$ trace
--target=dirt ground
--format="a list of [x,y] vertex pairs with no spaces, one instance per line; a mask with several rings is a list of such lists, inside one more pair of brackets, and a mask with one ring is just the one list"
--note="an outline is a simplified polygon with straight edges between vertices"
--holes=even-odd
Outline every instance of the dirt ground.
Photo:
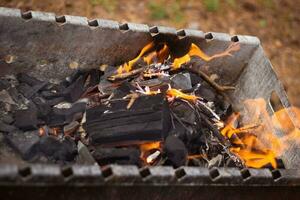
[[163,25],[172,26],[178,28],[188,28],[199,29],[205,31],[224,32],[232,34],[241,34],[254,35],[259,37],[276,71],[283,83],[285,87],[291,102],[296,106],[300,106],[300,65],[300,0],[245,0],[241,1],[235,0],[156,0],[152,1],[126,0],[51,0],[0,0],[0,6],[21,8],[23,11],[32,10],[54,12],[60,15],[64,14],[86,16],[89,18],[103,18],[116,20],[120,22],[127,22],[145,23],[152,25]]

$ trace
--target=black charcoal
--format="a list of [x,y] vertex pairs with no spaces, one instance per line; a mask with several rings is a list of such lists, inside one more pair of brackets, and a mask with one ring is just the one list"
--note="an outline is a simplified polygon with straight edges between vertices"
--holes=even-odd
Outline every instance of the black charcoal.
[[64,126],[63,129],[65,135],[73,135],[75,131],[79,128],[80,125],[79,122],[75,121],[72,121],[72,122]]
[[65,97],[57,97],[46,101],[46,104],[50,106],[54,106],[60,103],[65,101]]
[[50,100],[58,98],[64,98],[62,93],[54,92],[55,91],[43,90],[45,91],[41,91],[40,94],[41,96],[48,100]]
[[98,84],[99,84],[100,80],[100,78],[103,74],[104,73],[99,70],[93,69],[91,69],[88,73],[87,81],[86,85],[87,89],[88,87],[92,87]]
[[62,126],[66,124],[66,119],[65,115],[62,115],[54,114],[52,111],[48,116],[46,120],[47,125],[51,127]]
[[18,104],[22,104],[24,99],[22,97],[16,87],[11,87],[7,90],[11,97],[14,101],[15,102]]
[[201,83],[200,87],[195,92],[196,95],[203,98],[208,101],[213,102],[216,100],[217,93],[216,92],[212,87],[207,84],[208,83],[202,82],[204,83]]
[[79,78],[84,75],[84,71],[83,71],[79,69],[75,71],[69,76],[65,78],[67,79],[63,82],[63,85],[67,87],[68,86],[69,86],[73,83]]
[[184,90],[188,90],[192,88],[192,85],[190,75],[189,73],[179,73],[177,74],[172,76],[171,79],[171,84],[172,88],[174,88]]
[[114,90],[113,95],[114,98],[122,98],[127,95],[131,93],[130,92],[135,90],[135,89],[129,82],[125,81],[125,82],[121,84],[118,88]]
[[119,145],[131,143],[138,143],[146,141],[160,141],[167,136],[170,129],[170,117],[167,103],[161,94],[153,96],[142,96],[137,99],[129,110],[127,107],[128,101],[116,101],[112,102],[110,107],[102,106],[97,107],[87,110],[87,123],[86,121],[87,132],[91,138],[94,144],[114,144]]
[[140,152],[138,149],[134,148],[97,148],[92,154],[95,159],[98,163],[101,166],[113,163],[116,164],[127,164],[125,165],[132,164],[139,165],[140,161]]
[[61,144],[62,144],[61,147],[60,152],[59,159],[65,161],[69,161],[69,162],[74,160],[78,153],[77,146],[74,140],[69,137],[65,137]]
[[85,90],[84,83],[85,85],[85,76],[80,76],[77,80],[66,88],[64,92],[64,97],[65,97],[67,101],[72,102],[72,103],[78,100],[84,92]]
[[163,151],[168,160],[166,161],[175,167],[178,167],[184,165],[187,159],[188,153],[186,148],[184,144],[181,140],[174,136],[168,136],[165,141]]
[[86,103],[82,102],[78,103],[73,104],[71,108],[54,108],[48,116],[47,123],[50,126],[61,126],[70,123],[75,120],[79,120],[82,116],[85,111],[86,107]]
[[237,163],[234,158],[228,158],[226,161],[225,166],[228,167],[237,167]]
[[203,83],[203,79],[199,76],[193,73],[189,73],[190,75],[192,87],[197,86],[195,85]]
[[75,143],[71,138],[67,137],[65,137],[63,141],[60,141],[56,138],[52,136],[43,136],[40,141],[39,145],[39,149],[42,154],[51,160],[55,161],[68,162],[73,161],[75,158],[78,152],[77,151],[77,147]]
[[42,82],[42,83],[37,85],[31,86],[29,86],[29,85],[25,83],[21,83],[18,87],[18,91],[22,94],[27,98],[30,99],[33,97],[49,83],[45,82]]
[[11,114],[7,114],[3,116],[1,116],[1,120],[5,123],[8,124],[12,124],[14,121],[14,119]]
[[45,120],[47,119],[47,117],[51,111],[51,106],[46,103],[46,100],[41,97],[35,97],[33,100],[33,101],[35,105],[37,110],[37,114],[38,118]]
[[17,110],[15,114],[15,120],[14,125],[22,130],[26,131],[33,130],[37,129],[38,121],[37,115],[37,111],[35,108],[31,107],[25,110]]
[[39,137],[38,131],[30,131],[26,132],[18,131],[14,131],[10,133],[9,132],[6,136],[5,134],[5,138],[9,145],[11,145],[13,149],[14,149],[21,155],[23,159],[28,160],[30,160],[37,156],[39,153],[39,148],[38,150],[39,142],[40,138]]
[[30,86],[41,85],[43,82],[39,80],[34,77],[28,75],[24,73],[20,73],[17,75],[17,79],[20,83],[24,83]]
[[5,90],[9,88],[10,86],[10,85],[9,81],[4,79],[0,79],[0,91],[3,90]]
[[5,133],[15,131],[17,128],[14,126],[8,124],[1,121],[0,122],[0,132],[7,132]]

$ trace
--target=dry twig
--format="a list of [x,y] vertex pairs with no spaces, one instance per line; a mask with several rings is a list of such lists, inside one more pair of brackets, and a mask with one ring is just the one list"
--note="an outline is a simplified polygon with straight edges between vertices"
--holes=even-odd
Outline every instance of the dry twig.
[[144,71],[144,68],[137,68],[139,69],[135,69],[131,71],[124,73],[113,75],[107,78],[110,81],[116,81],[125,79],[136,75]]
[[184,66],[181,68],[185,69],[190,72],[196,74],[202,78],[214,88],[217,92],[222,93],[229,90],[234,90],[235,88],[236,87],[228,86],[224,86],[220,85],[214,81],[206,74],[198,68],[198,69],[192,65],[190,66]]

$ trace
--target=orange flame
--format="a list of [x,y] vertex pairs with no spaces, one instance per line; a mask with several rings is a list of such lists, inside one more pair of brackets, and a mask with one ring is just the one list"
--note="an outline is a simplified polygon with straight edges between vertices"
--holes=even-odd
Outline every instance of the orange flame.
[[140,144],[139,146],[141,153],[140,158],[145,162],[143,163],[150,164],[151,164],[153,160],[151,160],[147,159],[147,155],[151,150],[158,149],[160,150],[161,148],[161,142],[157,141],[159,142],[153,142]]
[[150,53],[142,59],[149,65],[154,62],[161,63],[163,63],[165,59],[169,56],[169,49],[167,45],[165,43],[163,47],[163,48],[158,51],[159,52],[155,51],[154,51]]
[[119,67],[117,71],[119,73],[117,74],[125,73],[131,71],[131,70],[133,66],[139,59],[140,58],[148,51],[152,48],[153,48],[154,44],[152,41],[151,43],[147,44],[141,51],[137,57],[127,63],[124,64]]
[[173,66],[173,70],[179,69],[181,66],[181,65],[186,63],[189,62],[192,56],[196,56],[202,59],[207,62],[213,60],[213,59],[228,56],[232,56],[231,52],[238,51],[240,48],[239,43],[233,43],[223,52],[210,56],[204,53],[198,46],[193,43],[192,43],[188,53],[185,55],[179,58],[174,59]]
[[146,55],[145,54],[154,47],[154,42],[150,42],[152,43],[147,44],[141,51],[137,57],[127,63],[125,63],[118,68],[117,73],[119,74],[126,73],[131,71],[134,64],[142,57],[143,57],[143,61],[147,63],[148,65],[154,62],[162,63],[169,55],[169,49],[167,45],[165,44],[164,43],[163,48],[158,51],[152,51]]
[[153,149],[160,149],[161,147],[161,142],[151,142],[149,143],[144,143],[139,146],[139,147],[141,151],[141,152],[145,152]]
[[167,97],[172,98],[179,98],[184,99],[188,101],[196,102],[196,101],[200,98],[194,95],[189,95],[182,92],[176,89],[168,89],[166,93]]
[[[287,111],[294,111],[297,119],[300,119],[300,110],[295,108],[294,107],[280,110],[276,112],[271,116],[268,114],[265,101],[262,99],[249,99],[244,102],[245,106],[244,114],[241,118],[239,113],[232,114],[228,119],[225,127],[221,130],[221,134],[228,138],[231,142],[233,146],[230,149],[230,151],[240,157],[244,162],[247,167],[260,168],[270,163],[274,169],[277,167],[276,158],[280,157],[289,147],[289,143],[300,143],[300,132],[290,119]],[[247,125],[237,128],[235,125],[240,118],[242,123]],[[284,136],[280,137],[275,134],[277,129],[282,132],[286,132]]]

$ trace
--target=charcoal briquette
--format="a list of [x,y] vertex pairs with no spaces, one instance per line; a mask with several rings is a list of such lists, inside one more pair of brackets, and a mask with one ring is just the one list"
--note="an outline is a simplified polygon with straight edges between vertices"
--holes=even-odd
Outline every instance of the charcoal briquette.
[[15,126],[7,124],[7,123],[0,121],[0,132],[5,132],[6,133],[14,131],[17,129]]
[[101,106],[87,110],[87,123],[86,121],[87,132],[90,136],[93,143],[96,144],[114,144],[119,145],[131,143],[138,143],[146,141],[160,141],[167,136],[170,129],[170,117],[167,103],[162,95],[156,95],[152,96],[141,96],[136,100],[130,109],[127,109],[128,101],[123,100],[111,103],[111,107]]
[[85,90],[84,84],[85,82],[85,77],[82,75],[74,82],[65,89],[64,93],[64,97],[65,97],[67,101],[72,102],[72,103],[78,100],[84,92]]
[[40,138],[39,137],[38,131],[30,131],[24,132],[18,130],[11,132],[4,136],[9,145],[14,149],[21,155],[23,159],[28,160],[30,160],[35,157],[39,154],[39,150],[38,147]]
[[190,75],[189,73],[180,73],[173,75],[171,78],[171,84],[172,88],[174,88],[184,90],[188,90],[192,88],[192,85]]
[[181,140],[174,136],[168,136],[165,141],[163,151],[166,157],[168,162],[175,167],[184,166],[187,159],[188,153],[186,148],[184,144]]
[[3,116],[1,116],[2,123],[3,122],[7,124],[12,124],[14,121],[14,119],[12,115],[11,114],[7,114]]
[[139,149],[133,148],[96,148],[96,149],[92,154],[95,159],[98,163],[99,165],[116,164],[126,164],[126,165],[130,164],[139,165],[140,163],[140,153]]
[[38,121],[37,114],[37,110],[33,108],[29,108],[25,110],[17,110],[15,114],[15,120],[14,125],[22,130],[27,131],[37,129]]
[[24,73],[20,73],[17,75],[17,79],[20,83],[24,83],[30,86],[33,86],[42,84],[42,81],[39,80],[34,77],[28,75]]
[[203,82],[195,93],[196,95],[203,98],[208,101],[213,102],[216,100],[217,93],[216,92],[213,88],[208,85],[207,83]]
[[63,141],[59,141],[56,137],[50,136],[43,136],[40,141],[39,145],[39,149],[42,154],[51,160],[56,161],[68,162],[73,161],[77,154],[77,147],[74,141],[68,137],[65,137]]

